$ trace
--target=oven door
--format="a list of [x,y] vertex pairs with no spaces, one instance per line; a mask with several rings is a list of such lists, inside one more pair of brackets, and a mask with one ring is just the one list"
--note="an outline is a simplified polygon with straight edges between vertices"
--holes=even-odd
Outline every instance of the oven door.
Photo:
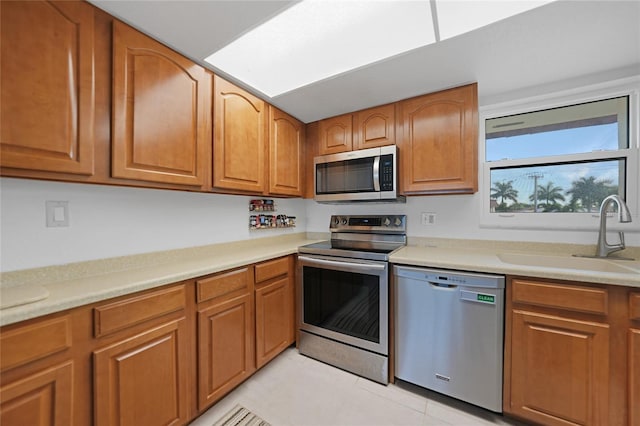
[[299,329],[383,355],[388,355],[388,263],[384,262],[311,255],[299,255],[298,260],[298,290],[299,304],[298,323]]

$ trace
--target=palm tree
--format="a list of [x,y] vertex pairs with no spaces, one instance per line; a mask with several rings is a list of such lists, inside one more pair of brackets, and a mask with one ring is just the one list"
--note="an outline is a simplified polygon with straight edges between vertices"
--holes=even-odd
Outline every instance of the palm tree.
[[505,199],[510,201],[517,202],[518,191],[513,188],[513,181],[503,182],[496,182],[494,186],[491,189],[491,198],[495,199],[500,198],[500,210],[506,210]]
[[[558,205],[557,201],[563,201],[566,199],[562,193],[563,189],[558,186],[554,186],[554,183],[550,181],[544,186],[538,184],[537,191],[537,199],[540,201],[544,200],[545,211],[547,211],[551,208]],[[532,201],[536,198],[532,195],[528,198]],[[538,205],[533,207],[537,209]]]
[[596,182],[596,177],[592,176],[588,177],[584,177],[572,182],[572,187],[565,192],[572,197],[571,201],[576,205],[575,201],[580,201],[582,208],[588,212],[593,211],[598,208],[604,198],[609,195],[617,193],[617,186],[611,186],[612,181],[609,179],[604,179]]

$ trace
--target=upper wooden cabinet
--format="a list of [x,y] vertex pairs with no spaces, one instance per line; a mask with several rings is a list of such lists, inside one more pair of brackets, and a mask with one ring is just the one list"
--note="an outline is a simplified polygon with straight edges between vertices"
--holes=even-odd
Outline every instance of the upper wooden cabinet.
[[338,116],[319,121],[319,145],[318,149],[319,155],[323,155],[351,151],[353,147],[352,124],[352,114],[347,114]]
[[201,186],[205,184],[209,162],[211,99],[211,77],[203,68],[156,41],[115,20],[113,27],[113,70],[112,173],[114,177],[175,184]]
[[266,175],[265,171],[267,143],[267,104],[260,99],[215,75],[214,82],[214,132],[213,165],[213,187],[221,189],[243,191],[255,193],[266,193]]
[[400,102],[402,125],[402,135],[398,143],[400,147],[400,176],[403,193],[407,195],[416,194],[473,193],[477,191],[477,153],[478,149],[477,84],[464,86],[414,98]]
[[396,104],[388,104],[354,113],[353,118],[353,148],[357,150],[396,144],[396,113],[395,115]]
[[270,128],[269,139],[269,193],[275,195],[296,196],[301,197],[303,193],[305,154],[304,156],[305,125],[299,121],[274,107],[270,105],[269,124]]
[[87,175],[94,174],[94,126],[95,120],[94,89],[94,14],[92,6],[85,2],[13,1],[1,1],[0,6],[1,27],[0,92],[0,159],[3,167]]

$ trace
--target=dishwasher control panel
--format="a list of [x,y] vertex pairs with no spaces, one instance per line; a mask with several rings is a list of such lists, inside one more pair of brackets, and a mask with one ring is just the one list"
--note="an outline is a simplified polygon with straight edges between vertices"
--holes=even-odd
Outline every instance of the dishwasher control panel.
[[505,282],[505,277],[501,275],[483,274],[468,272],[412,268],[396,268],[396,276],[403,277],[426,281],[437,285],[464,286],[477,287],[504,288]]

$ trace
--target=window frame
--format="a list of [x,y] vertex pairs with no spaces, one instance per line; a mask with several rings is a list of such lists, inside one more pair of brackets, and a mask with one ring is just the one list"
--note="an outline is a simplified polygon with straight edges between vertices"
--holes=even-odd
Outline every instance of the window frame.
[[[640,216],[638,210],[640,206],[640,142],[639,138],[640,96],[640,76],[635,76],[630,78],[507,102],[479,107],[479,133],[480,207],[480,228],[496,228],[537,230],[541,229],[564,230],[598,230],[600,214],[594,213],[512,213],[490,213],[491,170],[515,166],[530,166],[603,159],[626,159],[625,201],[632,213],[632,223],[620,224],[615,218],[611,220],[608,229],[640,232]],[[560,155],[511,160],[486,161],[486,131],[485,126],[486,120],[511,115],[520,114],[602,100],[622,96],[629,96],[628,122],[629,128],[629,147],[625,149],[598,151],[587,153]]]

